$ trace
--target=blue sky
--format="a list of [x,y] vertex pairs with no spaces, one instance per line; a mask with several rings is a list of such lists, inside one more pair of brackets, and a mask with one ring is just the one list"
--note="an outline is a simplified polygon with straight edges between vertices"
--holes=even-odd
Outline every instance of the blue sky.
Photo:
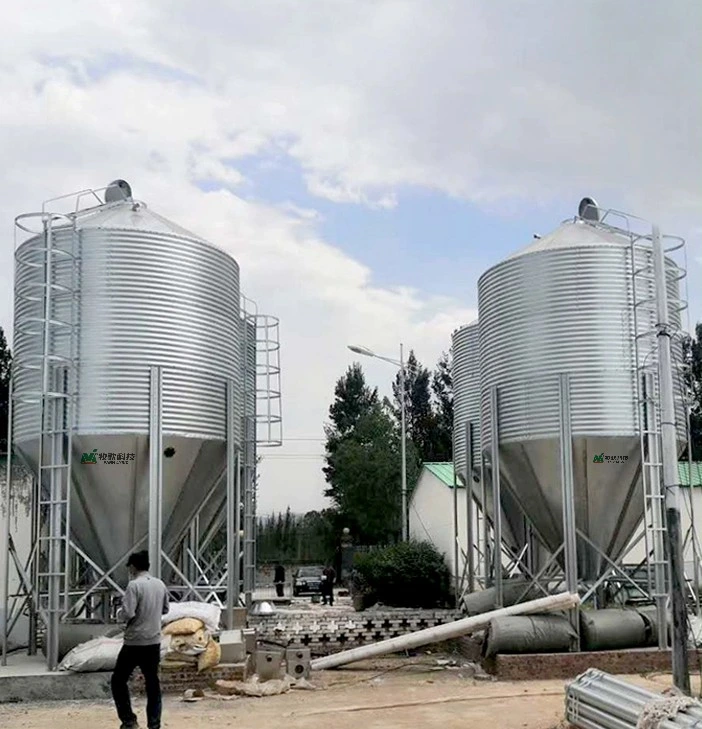
[[299,165],[292,159],[257,157],[236,161],[236,168],[248,179],[241,192],[243,197],[276,205],[291,203],[299,208],[315,210],[321,217],[318,228],[323,237],[372,269],[374,284],[385,287],[410,286],[432,294],[454,297],[470,307],[476,303],[475,281],[483,271],[516,249],[528,244],[534,233],[545,233],[576,212],[578,200],[536,207],[511,205],[511,209],[487,211],[475,204],[439,192],[405,186],[396,192],[396,206],[389,208],[332,202],[310,194]]
[[[6,43],[0,51],[0,156],[0,213],[9,242],[0,251],[0,326],[12,330],[12,220],[18,213],[39,208],[42,200],[122,178],[130,181],[136,197],[182,226],[226,248],[240,262],[242,290],[281,321],[285,433],[293,438],[320,436],[336,380],[352,360],[346,346],[353,341],[392,354],[401,340],[430,365],[449,347],[452,331],[475,315],[476,282],[483,270],[575,214],[581,196],[592,195],[600,204],[658,220],[666,230],[689,238],[693,321],[702,318],[702,73],[701,3],[675,0],[663,4],[624,0],[609,5],[542,0],[543,12],[533,13],[520,0],[336,0],[309,11],[309,0],[259,0],[249,3],[201,3],[185,0],[116,4],[110,0],[33,0],[13,5],[3,16]],[[261,509],[292,507],[299,511],[323,505],[320,461],[308,456],[311,441],[290,441],[262,469]],[[364,362],[369,382],[386,388],[393,375],[383,363]]]

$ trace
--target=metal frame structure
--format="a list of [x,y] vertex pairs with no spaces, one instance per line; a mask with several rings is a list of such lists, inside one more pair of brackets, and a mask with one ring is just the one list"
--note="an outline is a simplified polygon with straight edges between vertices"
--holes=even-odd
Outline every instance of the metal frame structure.
[[[666,329],[664,335],[671,338],[683,335],[685,330],[673,327],[667,320],[661,325],[660,289],[666,286],[665,272],[661,275],[665,258],[684,250],[685,240],[672,236],[661,236],[656,226],[618,211],[597,209],[598,220],[587,219],[588,224],[628,237],[630,244],[634,330],[633,349],[634,353],[633,374],[636,384],[636,400],[642,459],[642,496],[645,506],[644,533],[648,590],[643,589],[623,568],[624,560],[636,544],[632,543],[616,561],[609,558],[576,526],[573,484],[573,463],[570,403],[570,382],[567,374],[561,374],[553,385],[559,387],[562,497],[564,541],[535,575],[526,560],[527,545],[514,560],[514,567],[530,579],[530,583],[516,602],[522,602],[535,587],[546,595],[549,587],[564,583],[568,592],[582,591],[582,602],[592,601],[598,606],[602,586],[609,580],[615,580],[638,591],[656,603],[660,648],[667,647],[666,607],[668,603],[669,563],[663,546],[667,531],[663,504],[672,487],[664,485],[661,433],[663,420],[673,430],[670,401],[666,415],[661,418],[660,389],[660,357],[650,357],[659,352],[662,325]],[[480,533],[477,547],[472,534],[472,519],[467,528],[467,545],[476,555],[463,554],[465,565],[464,574],[469,573],[477,557],[477,582],[484,587],[495,587],[497,608],[503,606],[503,558],[508,552],[502,542],[501,526],[499,448],[493,453],[486,446],[480,454],[479,463],[483,505],[488,497],[487,478],[491,478],[493,518],[489,518],[478,501]],[[579,585],[577,554],[579,542],[597,550],[605,566],[598,579],[587,585]],[[490,445],[499,443],[500,408],[498,386],[490,392]],[[693,532],[692,539],[695,573],[693,581],[698,594],[700,560],[699,541]],[[644,234],[632,231],[632,221],[644,222],[648,227]],[[680,272],[676,281],[679,285],[686,277],[686,263],[676,262]],[[683,296],[672,306],[680,315],[688,306]],[[467,453],[471,455],[471,423],[467,423]],[[625,220],[624,227],[618,227],[606,221],[612,218]],[[654,272],[654,257],[658,248],[660,271]],[[571,612],[573,626],[578,628],[577,613]],[[672,368],[678,378],[682,373],[673,361]],[[465,475],[465,483],[470,484],[470,464]],[[644,248],[647,253],[642,267],[640,253]],[[673,486],[677,479],[669,473],[667,479]],[[474,584],[469,580],[464,586],[467,592]],[[648,349],[642,352],[644,341],[649,343]],[[699,596],[694,599],[699,613]],[[562,555],[563,568],[556,561]]]
[[[104,604],[103,619],[111,618],[111,606],[103,601],[112,594],[124,595],[124,590],[113,578],[114,573],[125,564],[129,554],[146,543],[149,552],[152,574],[159,577],[166,576],[169,589],[184,598],[192,596],[205,602],[213,598],[222,606],[215,587],[209,590],[176,564],[175,556],[164,550],[162,543],[162,468],[163,374],[166,368],[151,367],[149,435],[150,444],[149,475],[149,531],[131,547],[117,562],[103,570],[71,539],[69,518],[63,517],[60,522],[47,506],[53,506],[41,494],[47,487],[41,488],[38,476],[44,473],[36,474],[32,506],[33,524],[32,546],[29,562],[23,566],[14,547],[8,523],[5,527],[5,579],[8,586],[11,559],[21,583],[21,590],[11,597],[5,589],[6,600],[2,630],[2,665],[7,663],[8,638],[23,608],[30,606],[30,654],[37,653],[39,633],[36,617],[43,623],[46,636],[47,666],[54,671],[58,664],[59,625],[66,620],[90,616],[94,609],[93,598],[101,596]],[[227,481],[225,516],[228,534],[234,534],[235,509],[231,507],[233,485],[240,482],[238,474],[241,460],[241,445],[235,437],[234,421],[236,386],[233,380],[221,378],[226,390],[226,464],[224,474]],[[55,542],[60,538],[66,540],[60,563],[53,562],[50,575],[41,571],[42,544],[50,539]],[[11,463],[8,450],[8,475],[4,506],[6,515],[12,511],[13,494]],[[88,575],[87,583],[77,588],[72,585],[76,559],[82,566],[82,574]],[[234,590],[225,590],[225,611],[230,619],[236,602]],[[66,470],[69,485],[61,502],[65,514],[70,514],[70,470]],[[233,544],[227,544],[227,563],[234,562]],[[64,587],[65,592],[57,598],[57,584]],[[50,578],[48,584],[40,582],[42,577]]]
[[[194,578],[193,585],[207,593],[208,599],[219,600],[218,595],[231,590],[237,597],[233,603],[239,605],[243,594],[243,604],[248,610],[252,607],[256,585],[256,537],[258,465],[261,459],[259,448],[279,447],[283,441],[282,426],[279,318],[259,313],[257,303],[242,294],[241,313],[243,334],[244,378],[241,455],[241,465],[237,471],[235,483],[228,483],[227,488],[231,495],[226,507],[219,512],[203,534],[200,529],[200,519],[203,511],[209,507],[212,494],[203,502],[188,530],[181,549],[182,562],[188,565]],[[212,550],[212,544],[226,526],[226,547]]]

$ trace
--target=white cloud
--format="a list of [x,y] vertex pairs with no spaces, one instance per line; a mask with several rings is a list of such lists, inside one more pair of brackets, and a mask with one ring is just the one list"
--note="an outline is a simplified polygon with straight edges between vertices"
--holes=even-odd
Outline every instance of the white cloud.
[[[702,206],[699,173],[702,151],[699,4],[675,0],[663,5],[634,2],[573,4],[545,0],[540,4],[415,0],[337,0],[310,8],[305,0],[262,0],[246,4],[212,2],[207,5],[173,0],[119,6],[105,0],[64,4],[37,0],[13,6],[3,17],[4,42],[0,54],[0,132],[0,211],[5,221],[56,194],[125,177],[137,195],[179,223],[229,248],[242,265],[244,291],[282,320],[286,431],[291,435],[319,435],[335,379],[350,360],[344,345],[353,340],[382,350],[402,340],[430,364],[447,344],[453,327],[474,317],[471,298],[459,303],[402,288],[393,290],[374,286],[372,272],[319,237],[317,212],[284,205],[275,208],[241,199],[247,181],[236,161],[254,154],[273,160],[290,156],[300,164],[310,193],[337,202],[392,208],[402,187],[416,185],[469,199],[494,210],[520,200],[532,204],[589,193],[609,204],[650,211],[683,235],[698,222]],[[313,468],[280,460],[265,468],[264,506],[268,496],[315,492]],[[9,287],[0,305],[0,323],[9,324],[11,249],[0,248],[0,280]],[[393,374],[380,364],[368,362],[369,379],[387,381]],[[204,194],[194,183],[206,177],[225,189]],[[699,255],[700,243],[694,235],[691,260]],[[692,269],[691,291],[698,285],[700,271]]]

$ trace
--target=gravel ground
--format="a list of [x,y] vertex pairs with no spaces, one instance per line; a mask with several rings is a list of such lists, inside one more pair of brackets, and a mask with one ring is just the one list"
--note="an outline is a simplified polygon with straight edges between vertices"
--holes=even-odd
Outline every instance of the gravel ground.
[[[456,667],[439,666],[435,655],[406,659],[389,658],[363,662],[348,668],[312,675],[318,691],[295,691],[282,695],[263,698],[205,699],[196,703],[186,703],[176,697],[165,699],[163,729],[198,729],[209,727],[283,726],[287,729],[300,729],[325,725],[334,729],[411,729],[464,729],[468,727],[489,727],[493,729],[559,729],[566,725],[562,722],[564,694],[562,681],[497,682],[473,679],[471,670],[461,666],[460,659]],[[0,726],[15,729],[106,729],[118,725],[111,703],[72,703],[0,706]],[[671,682],[665,675],[645,679],[640,677],[629,679],[661,691]],[[136,707],[143,718],[144,704],[139,700]]]

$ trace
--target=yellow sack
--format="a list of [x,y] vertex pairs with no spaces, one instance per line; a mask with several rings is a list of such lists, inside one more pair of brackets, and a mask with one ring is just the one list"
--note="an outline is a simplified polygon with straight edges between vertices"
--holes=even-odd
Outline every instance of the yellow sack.
[[210,639],[205,652],[201,653],[198,658],[198,672],[199,672],[216,667],[221,662],[221,648],[218,642],[213,639]]
[[190,635],[196,633],[205,627],[203,622],[197,619],[191,618],[184,618],[173,622],[165,626],[162,631],[163,635]]
[[172,636],[170,650],[174,652],[191,655],[198,655],[204,652],[207,647],[210,638],[209,634],[203,628],[196,633],[191,635]]

